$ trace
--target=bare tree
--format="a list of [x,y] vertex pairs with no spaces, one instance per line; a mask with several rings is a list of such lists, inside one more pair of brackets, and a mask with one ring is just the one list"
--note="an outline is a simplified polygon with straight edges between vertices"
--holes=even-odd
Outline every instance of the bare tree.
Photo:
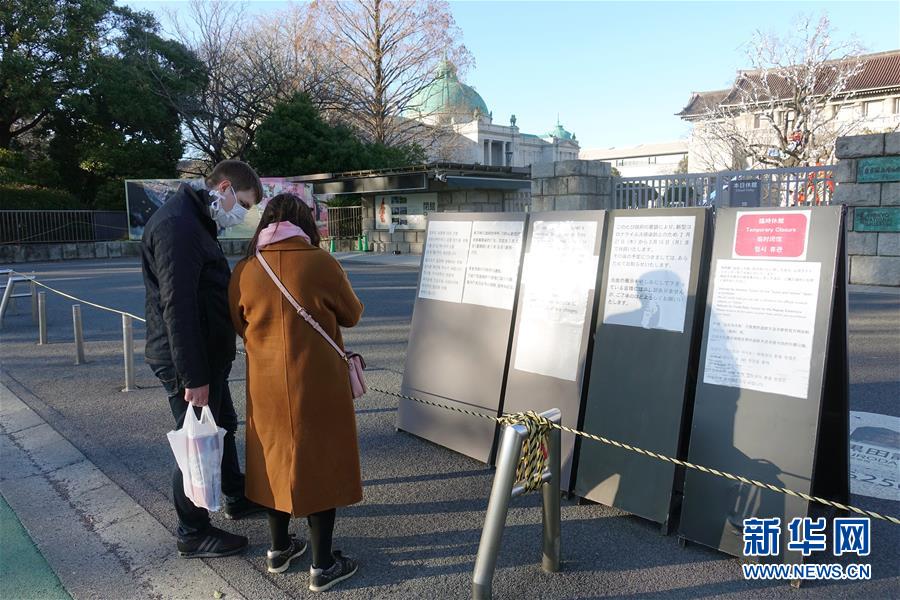
[[448,4],[443,1],[356,0],[352,1],[327,0],[315,3],[318,21],[326,35],[319,39],[341,67],[338,76],[338,88],[342,95],[338,109],[344,120],[355,127],[368,141],[390,145],[417,143],[423,130],[415,121],[401,117],[419,93],[434,80],[439,63],[446,58],[462,71],[474,63],[471,54],[460,41],[462,35],[452,16]]
[[835,139],[860,127],[862,114],[854,108],[841,106],[853,99],[852,82],[865,66],[861,58],[862,49],[857,42],[833,42],[831,24],[827,17],[799,16],[791,34],[784,38],[758,31],[747,47],[747,54],[752,70],[740,71],[731,89],[721,100],[710,103],[703,118],[695,127],[694,136],[705,151],[705,168],[729,169],[763,165],[782,167],[815,165],[833,161]]
[[205,169],[224,159],[243,158],[253,142],[256,129],[277,103],[289,99],[295,92],[305,92],[324,105],[337,86],[334,76],[334,61],[324,60],[317,53],[321,44],[309,42],[316,32],[305,6],[290,6],[286,11],[254,18],[246,14],[245,4],[223,1],[192,0],[184,18],[173,12],[168,13],[173,35],[197,56],[205,66],[206,80],[201,92],[188,102],[171,99],[182,117],[190,153],[200,162],[192,163]]

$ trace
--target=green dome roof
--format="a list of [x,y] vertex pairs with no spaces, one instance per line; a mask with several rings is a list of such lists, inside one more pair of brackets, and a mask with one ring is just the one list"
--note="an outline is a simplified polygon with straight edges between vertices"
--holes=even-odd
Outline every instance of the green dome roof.
[[555,128],[546,134],[546,138],[547,137],[557,138],[563,140],[570,140],[574,139],[574,135],[563,128],[563,126],[558,122]]
[[489,115],[488,107],[479,94],[470,86],[466,85],[459,81],[455,67],[445,59],[438,68],[435,80],[414,97],[404,115],[409,118],[435,118],[443,120],[448,120],[452,117],[461,122],[472,120],[476,111],[481,115],[485,116]]

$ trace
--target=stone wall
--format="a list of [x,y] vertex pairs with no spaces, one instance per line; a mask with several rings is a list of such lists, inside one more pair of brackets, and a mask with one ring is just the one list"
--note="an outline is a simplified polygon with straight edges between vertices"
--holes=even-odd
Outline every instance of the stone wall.
[[[140,241],[111,241],[107,242],[58,243],[0,245],[0,265],[7,264],[84,259],[128,257],[136,257],[140,255]],[[220,240],[224,253],[230,256],[243,256],[248,240]]]
[[532,165],[532,211],[588,210],[607,209],[613,207],[613,181],[610,163],[598,161],[582,160],[569,160],[550,163],[540,163]]
[[892,213],[894,224],[900,221],[900,182],[867,183],[858,181],[859,160],[866,158],[889,157],[900,157],[900,133],[888,133],[838,138],[836,145],[836,155],[839,160],[835,168],[834,179],[837,185],[833,202],[846,204],[848,208],[847,230],[847,250],[850,266],[850,283],[855,284],[890,286],[900,286],[900,231],[861,231],[856,225],[858,208],[863,210],[877,208],[887,213]]

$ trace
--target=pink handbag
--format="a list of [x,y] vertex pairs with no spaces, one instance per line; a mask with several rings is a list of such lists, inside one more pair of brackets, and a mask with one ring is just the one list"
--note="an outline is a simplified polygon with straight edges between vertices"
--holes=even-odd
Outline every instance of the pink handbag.
[[262,266],[286,298],[296,310],[299,315],[305,320],[322,336],[328,341],[348,366],[349,372],[349,378],[354,399],[361,397],[367,392],[367,387],[364,374],[365,362],[360,354],[352,352],[344,352],[322,328],[316,320],[295,300],[272,270],[259,251],[257,249],[256,256]]

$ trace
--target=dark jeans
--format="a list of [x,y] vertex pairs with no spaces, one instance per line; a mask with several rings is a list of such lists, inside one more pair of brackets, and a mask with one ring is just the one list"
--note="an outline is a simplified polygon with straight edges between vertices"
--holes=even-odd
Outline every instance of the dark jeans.
[[[244,476],[240,469],[235,440],[235,434],[238,422],[227,380],[231,367],[227,366],[212,377],[209,390],[209,406],[217,425],[225,430],[221,477],[222,489],[226,502],[242,498],[244,494]],[[181,470],[176,465],[173,475],[173,492],[174,502],[179,521],[177,534],[180,540],[204,532],[210,525],[208,510],[197,506],[184,494]],[[176,430],[182,427],[189,404],[184,400],[185,390],[173,366],[159,366],[153,365],[152,369],[161,382],[168,396],[171,410],[176,422]],[[198,418],[201,411],[199,407],[194,407]]]

